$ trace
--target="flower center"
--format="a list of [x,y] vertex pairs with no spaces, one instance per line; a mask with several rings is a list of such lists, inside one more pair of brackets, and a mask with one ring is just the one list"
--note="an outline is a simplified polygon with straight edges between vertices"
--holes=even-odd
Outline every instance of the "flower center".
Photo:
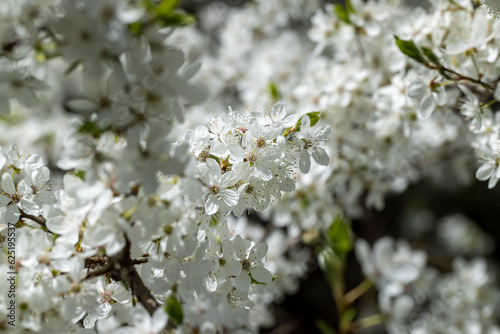
[[209,149],[207,148],[205,148],[199,155],[198,157],[201,161],[206,162],[206,161],[209,157],[210,155],[209,153]]
[[251,164],[255,163],[257,160],[257,158],[253,152],[249,154],[245,157],[244,161],[247,162],[249,162]]
[[219,193],[220,189],[220,187],[216,185],[212,185],[214,186],[211,186],[209,190],[210,190],[210,194],[211,194],[215,195]]
[[19,203],[21,200],[22,196],[20,194],[16,193],[14,193],[11,198],[13,199],[11,200],[15,203]]

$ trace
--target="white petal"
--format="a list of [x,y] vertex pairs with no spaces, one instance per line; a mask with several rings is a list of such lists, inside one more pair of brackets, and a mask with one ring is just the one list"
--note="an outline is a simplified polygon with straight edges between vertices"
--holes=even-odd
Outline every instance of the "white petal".
[[418,99],[422,98],[425,94],[427,92],[428,88],[421,80],[417,80],[417,81],[412,82],[408,87],[406,92],[408,97]]
[[163,330],[167,323],[168,319],[166,312],[165,312],[163,307],[159,307],[153,314],[152,319],[152,323],[151,330],[154,332],[158,332],[158,333],[162,330]]
[[268,284],[272,282],[272,274],[266,269],[262,266],[258,266],[252,269],[251,270],[252,278],[261,283]]
[[487,163],[480,166],[476,173],[476,178],[479,180],[484,181],[488,179],[493,173],[495,169],[495,165],[490,163]]
[[242,259],[246,257],[246,253],[248,248],[246,244],[244,239],[239,235],[237,235],[234,240],[234,244],[236,256],[240,259]]
[[207,158],[206,165],[207,167],[211,176],[219,176],[221,173],[221,169],[218,163],[214,159],[210,158],[208,160]]
[[4,173],[2,176],[1,189],[8,194],[12,195],[13,194],[16,192],[14,185],[13,180],[10,174],[8,173]]
[[231,276],[239,276],[242,270],[242,266],[240,262],[236,261],[233,261],[226,263],[226,270],[228,275]]
[[499,179],[495,174],[493,174],[490,179],[488,183],[488,189],[492,189],[497,183]]
[[237,289],[242,291],[246,291],[249,289],[251,282],[251,280],[247,272],[246,271],[242,271],[234,280],[234,285]]
[[249,260],[252,262],[258,262],[262,260],[267,253],[268,249],[268,245],[265,243],[260,243],[251,248],[249,255]]
[[273,176],[272,173],[268,167],[267,167],[262,163],[257,163],[253,166],[255,166],[255,174],[258,178],[264,180],[262,181],[267,181],[271,180]]
[[184,69],[182,76],[184,80],[188,80],[192,78],[199,70],[201,67],[201,62],[196,62],[192,64],[191,64]]
[[212,215],[216,213],[218,209],[219,205],[216,203],[214,203],[212,196],[209,196],[205,204],[205,213],[208,215]]
[[329,163],[329,158],[326,152],[323,148],[317,147],[311,151],[312,155],[312,156],[317,163],[321,165],[327,166]]
[[33,200],[23,198],[20,203],[21,206],[24,212],[31,215],[38,215],[39,213],[40,208],[39,207]]
[[239,176],[237,173],[230,171],[223,174],[220,179],[219,186],[222,188],[227,188],[232,186],[236,184],[239,180]]
[[284,119],[286,116],[287,111],[286,106],[283,102],[279,102],[275,104],[271,112],[273,119],[274,122]]
[[222,201],[226,207],[225,209],[230,211],[233,207],[237,205],[239,198],[238,193],[232,189],[228,189],[221,192]]
[[301,123],[300,134],[301,132],[302,136],[307,137],[310,135],[310,119],[308,115],[304,115],[302,118]]
[[436,93],[437,103],[439,106],[443,106],[446,104],[447,100],[447,94],[445,89],[444,86],[439,86]]
[[303,149],[301,152],[299,162],[299,167],[300,171],[304,173],[308,173],[310,169],[311,163],[309,154],[307,150]]
[[0,195],[0,206],[3,207],[7,206],[12,200],[12,199],[1,194]]
[[224,155],[227,151],[228,149],[226,145],[216,139],[215,139],[210,148],[210,153],[216,155],[220,156]]
[[9,223],[16,224],[19,220],[20,216],[20,212],[17,206],[16,205],[12,205],[6,210],[5,215],[5,223]]
[[[0,155],[0,169],[3,167],[6,161],[6,158],[2,155]],[[1,110],[0,113],[1,115]]]
[[436,105],[436,102],[434,97],[432,93],[429,92],[429,93],[424,96],[420,104],[419,108],[420,114],[422,118],[427,118],[432,114],[435,109]]
[[98,107],[97,103],[93,101],[83,98],[76,98],[78,99],[73,99],[66,102],[66,104],[69,109],[79,113],[85,114],[89,114],[93,112],[97,111]]

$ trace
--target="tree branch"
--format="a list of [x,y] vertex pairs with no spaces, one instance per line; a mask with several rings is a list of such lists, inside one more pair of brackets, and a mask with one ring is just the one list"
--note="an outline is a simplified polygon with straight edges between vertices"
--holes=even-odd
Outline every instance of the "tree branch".
[[20,210],[21,213],[20,218],[23,219],[29,219],[35,222],[40,225],[43,229],[45,231],[49,233],[54,234],[47,228],[46,224],[46,220],[44,217],[40,216],[36,216],[28,214],[27,215],[24,211]]

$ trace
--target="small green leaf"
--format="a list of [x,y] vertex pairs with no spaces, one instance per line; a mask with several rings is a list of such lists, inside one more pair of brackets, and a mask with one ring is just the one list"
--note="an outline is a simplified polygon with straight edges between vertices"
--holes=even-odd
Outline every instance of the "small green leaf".
[[135,35],[139,35],[142,33],[143,29],[143,25],[141,22],[137,21],[137,22],[130,23],[128,26],[129,30]]
[[341,320],[341,324],[347,325],[352,323],[355,318],[357,314],[357,312],[355,308],[347,308],[342,315]]
[[353,6],[352,5],[351,0],[346,0],[346,6],[350,14],[351,13],[356,13],[356,12]]
[[160,22],[163,26],[183,26],[190,25],[196,23],[196,17],[192,15],[176,12],[172,13],[166,14],[159,14],[156,16],[156,20]]
[[402,53],[422,64],[427,65],[427,61],[426,60],[422,55],[420,51],[413,41],[414,40],[407,40],[409,41],[399,39],[398,37],[394,35],[394,36],[396,40],[396,44]]
[[179,325],[182,323],[183,319],[183,311],[180,303],[175,296],[171,295],[167,300],[165,304],[165,310],[169,316],[172,321],[176,324]]
[[[308,116],[309,116],[310,121],[310,125],[311,127],[318,123],[318,122],[320,118],[320,112],[318,111],[316,112],[312,112],[305,114]],[[295,130],[293,131],[297,132],[300,131],[301,128],[301,124],[302,116],[297,122],[295,126],[294,125]]]
[[270,94],[274,101],[275,100],[279,100],[281,95],[277,88],[276,84],[274,82],[270,82],[269,85],[269,90]]
[[336,4],[334,7],[334,11],[338,18],[342,21],[346,23],[351,24],[351,22],[349,16],[349,11],[348,7],[345,6],[340,4]]
[[90,121],[86,121],[79,127],[78,132],[81,133],[86,133],[99,136],[100,135],[106,131],[101,129],[100,129],[95,122]]
[[276,278],[278,278],[278,276],[273,276],[272,279],[272,281],[275,281]]
[[342,215],[338,215],[334,220],[332,224],[329,228],[327,233],[328,241],[331,247],[339,256],[343,256],[349,252],[352,248],[352,244],[350,224]]
[[320,118],[320,113],[318,110],[317,112],[313,112],[307,113],[310,119],[310,125],[311,127],[317,124]]
[[321,319],[316,319],[315,322],[316,327],[319,329],[320,333],[325,334],[337,334],[337,331],[333,328],[325,321]]
[[217,161],[218,164],[220,165],[221,162],[219,158],[211,154],[210,153],[209,157]]
[[435,64],[435,65],[440,66],[439,58],[438,58],[432,50],[426,47],[421,47],[422,50],[424,54],[429,60],[430,61]]
[[164,0],[157,6],[156,10],[157,14],[163,15],[166,14],[170,14],[174,12],[177,8],[179,4],[179,0]]
[[85,179],[85,171],[83,170],[75,170],[70,174],[72,174],[84,181]]

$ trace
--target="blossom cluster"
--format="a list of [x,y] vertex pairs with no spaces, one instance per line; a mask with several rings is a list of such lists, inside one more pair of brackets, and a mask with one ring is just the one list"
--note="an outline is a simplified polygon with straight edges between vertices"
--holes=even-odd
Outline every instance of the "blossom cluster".
[[[425,179],[446,188],[479,180],[494,188],[500,178],[499,58],[500,52],[498,1],[430,0],[428,8],[406,6],[405,0],[353,0],[335,5],[318,0],[246,1],[233,7],[216,0],[199,8],[197,25],[191,15],[176,8],[180,1],[64,0],[5,0],[0,6],[0,171],[0,230],[12,221],[17,230],[18,327],[7,327],[5,300],[0,298],[0,330],[61,333],[83,330],[102,333],[159,332],[165,329],[182,333],[253,332],[273,322],[269,304],[298,289],[298,279],[306,273],[312,252],[305,244],[317,242],[339,214],[356,219],[373,209],[383,210],[387,197],[405,192],[412,184]],[[495,333],[497,288],[493,284],[493,274],[482,257],[471,261],[455,258],[450,274],[441,274],[426,265],[427,254],[386,236],[372,247],[359,239],[356,250],[365,275],[374,282],[379,292],[379,306],[391,333],[487,332]],[[492,249],[492,240],[482,237],[468,220],[452,217],[437,224],[440,241],[451,256],[472,254],[484,256]],[[458,310],[470,310],[472,315],[459,325]],[[424,308],[434,301],[447,306],[435,312]],[[5,253],[1,253],[0,272],[8,272]],[[250,109],[220,110],[229,104]],[[12,142],[39,155],[22,153]]]

